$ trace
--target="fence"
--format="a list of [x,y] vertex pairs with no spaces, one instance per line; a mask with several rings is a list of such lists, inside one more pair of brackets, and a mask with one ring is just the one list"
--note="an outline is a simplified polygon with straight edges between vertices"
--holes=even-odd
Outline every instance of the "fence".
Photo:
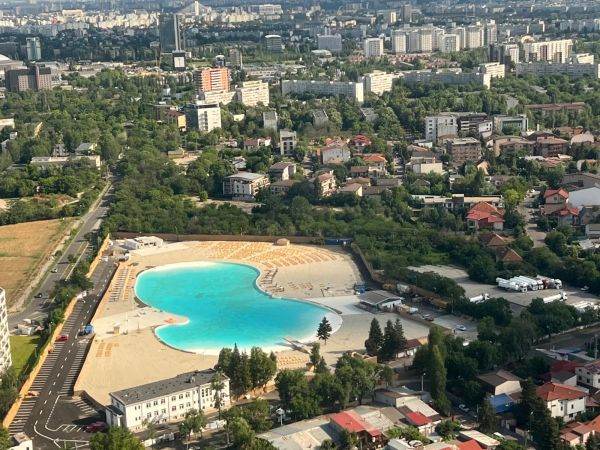
[[301,244],[311,244],[324,245],[324,238],[319,237],[297,236],[283,236],[261,235],[220,235],[198,234],[153,233],[143,233],[124,231],[112,233],[115,239],[129,239],[144,236],[155,236],[167,241],[173,242],[196,241],[230,241],[261,242],[274,242],[280,239],[288,239],[290,243]]

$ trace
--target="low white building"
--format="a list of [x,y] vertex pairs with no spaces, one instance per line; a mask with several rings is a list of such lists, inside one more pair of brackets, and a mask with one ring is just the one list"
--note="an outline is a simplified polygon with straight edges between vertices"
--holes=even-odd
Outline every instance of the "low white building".
[[263,174],[247,172],[240,172],[226,177],[223,182],[223,195],[232,197],[240,200],[253,201],[260,190],[261,189],[269,186],[269,180],[267,176]]
[[579,367],[576,367],[575,372],[577,376],[577,383],[583,385],[592,387],[596,389],[600,388],[600,360],[594,361]]
[[149,423],[158,424],[183,420],[185,414],[191,410],[207,412],[214,411],[216,394],[220,396],[223,410],[230,406],[229,380],[226,376],[221,375],[224,387],[219,393],[212,389],[212,382],[217,372],[210,369],[185,373],[172,378],[110,393],[110,405],[105,409],[108,426],[121,426],[136,431],[146,428]]

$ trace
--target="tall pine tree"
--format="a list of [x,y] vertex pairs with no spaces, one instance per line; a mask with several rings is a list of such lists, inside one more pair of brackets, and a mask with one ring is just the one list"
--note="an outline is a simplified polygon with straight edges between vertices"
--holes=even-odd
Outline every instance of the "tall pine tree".
[[365,347],[368,354],[372,356],[378,355],[380,349],[383,342],[383,334],[379,323],[377,319],[373,318],[370,325],[369,335],[368,338],[365,342]]

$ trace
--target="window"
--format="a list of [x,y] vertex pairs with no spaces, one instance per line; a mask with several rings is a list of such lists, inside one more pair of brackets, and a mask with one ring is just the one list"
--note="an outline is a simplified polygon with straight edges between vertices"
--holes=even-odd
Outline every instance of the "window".
[[176,396],[172,396],[171,399],[173,401],[175,401],[176,400]]
[[179,394],[179,399],[182,399],[183,398],[183,394]]
[[163,414],[165,414],[166,413],[166,409],[162,409],[161,412]]
[[146,407],[150,408],[149,407],[152,405],[150,403],[146,403]]
[[158,405],[158,401],[155,400],[153,403],[154,406],[157,406]]
[[161,399],[161,404],[165,404],[165,399],[163,399],[165,398]]
[[188,392],[186,392],[185,397],[188,398],[190,397],[190,393]]
[[176,411],[176,406],[175,405],[171,407],[171,411]]

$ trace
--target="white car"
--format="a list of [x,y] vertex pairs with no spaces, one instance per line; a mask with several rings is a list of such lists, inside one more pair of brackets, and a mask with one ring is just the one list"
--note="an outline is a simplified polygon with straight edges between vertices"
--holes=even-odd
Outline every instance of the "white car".
[[463,325],[456,325],[455,329],[461,331],[466,331],[466,327]]

